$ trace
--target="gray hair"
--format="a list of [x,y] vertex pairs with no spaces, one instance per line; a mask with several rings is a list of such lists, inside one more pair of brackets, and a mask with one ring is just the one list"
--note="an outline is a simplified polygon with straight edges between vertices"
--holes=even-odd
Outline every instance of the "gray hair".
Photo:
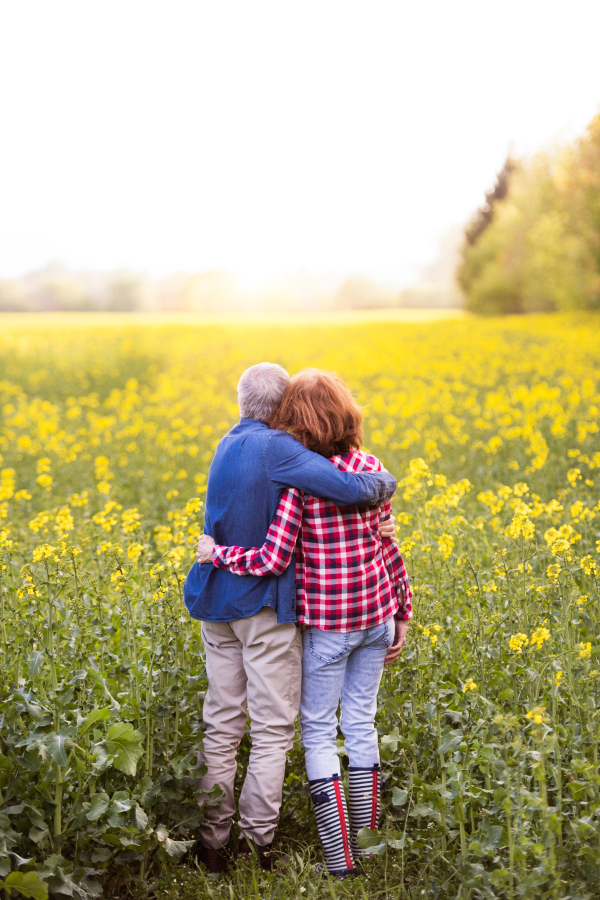
[[290,383],[290,377],[287,371],[277,364],[265,362],[251,366],[243,372],[238,383],[238,397],[240,412],[243,417],[262,421],[269,422],[280,403]]

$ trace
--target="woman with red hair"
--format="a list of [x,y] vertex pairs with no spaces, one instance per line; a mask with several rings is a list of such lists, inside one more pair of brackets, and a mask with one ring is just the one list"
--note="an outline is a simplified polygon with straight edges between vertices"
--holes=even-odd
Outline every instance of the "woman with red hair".
[[[392,514],[389,502],[381,508],[337,507],[333,503],[290,488],[284,491],[262,548],[222,547],[204,535],[199,546],[203,559],[239,575],[281,574],[296,555],[297,621],[303,628],[303,667],[300,718],[307,773],[328,873],[339,876],[356,873],[354,860],[362,854],[355,839],[361,827],[377,828],[381,785],[377,733],[374,726],[378,689],[384,665],[394,661],[402,650],[412,609],[412,595],[404,564],[394,540],[379,537],[379,524]],[[362,412],[346,384],[335,374],[309,368],[295,375],[269,427],[288,431],[306,447],[328,458],[339,469],[354,472],[382,471],[380,460],[360,449],[363,437]],[[349,819],[336,744],[339,700],[342,716],[339,722],[349,759]]]

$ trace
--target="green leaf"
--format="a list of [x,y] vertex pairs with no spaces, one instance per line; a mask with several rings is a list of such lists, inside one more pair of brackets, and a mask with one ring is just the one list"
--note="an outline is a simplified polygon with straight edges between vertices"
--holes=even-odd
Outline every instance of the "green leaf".
[[110,693],[107,686],[104,678],[99,671],[98,671],[91,668],[87,670],[87,674],[94,683],[103,690],[104,694],[110,699],[111,703],[110,709],[120,710],[121,706]]
[[407,792],[404,790],[394,786],[392,797],[392,804],[395,806],[402,806],[406,802],[407,796]]
[[507,885],[509,880],[510,874],[507,870],[503,869],[496,869],[491,872],[489,876],[490,883],[495,887],[499,888],[503,888]]
[[5,885],[11,889],[16,891],[26,898],[33,898],[33,900],[45,900],[48,896],[48,885],[40,879],[36,872],[31,872],[24,873],[18,872],[12,872],[5,878]]
[[446,739],[441,745],[438,749],[438,753],[441,755],[449,752],[459,745],[463,739],[462,734],[458,735],[455,735]]
[[38,772],[41,766],[39,757],[37,753],[33,751],[28,751],[22,756],[17,756],[16,760],[19,765],[33,772]]
[[109,860],[113,855],[113,851],[108,848],[98,848],[92,852],[92,862],[105,862]]
[[411,816],[427,817],[436,818],[436,811],[433,807],[423,803],[414,806],[413,810],[411,812]]
[[148,807],[152,805],[160,793],[161,787],[159,783],[153,783],[150,777],[145,775],[138,783],[133,795],[135,799],[139,800],[140,805],[144,807]]
[[142,808],[137,804],[132,811],[132,818],[135,825],[138,830],[144,830],[148,822],[148,816]]
[[567,784],[568,789],[570,790],[575,800],[581,800],[585,797],[588,792],[589,786],[587,783],[578,781],[572,781]]
[[114,757],[114,766],[126,774],[133,776],[136,772],[137,763],[144,751],[142,745],[145,738],[140,732],[136,731],[130,723],[121,722],[114,725],[110,728],[106,737],[106,742],[109,753]]
[[166,832],[162,831],[156,831],[155,833],[157,838],[161,843],[164,849],[168,855],[176,859],[179,859],[194,845],[195,841],[177,841],[171,840]]
[[63,767],[67,765],[67,757],[65,749],[66,740],[71,736],[62,732],[52,732],[44,736],[43,743],[52,759],[60,766]]
[[21,803],[8,807],[7,807],[2,810],[3,814],[8,816],[13,815],[18,815],[23,812],[26,806],[26,802],[22,801]]
[[483,850],[487,851],[497,847],[502,839],[502,834],[503,830],[501,826],[496,825],[488,826],[488,827],[483,846]]
[[44,715],[44,709],[37,704],[31,703],[29,701],[23,700],[24,704],[29,714],[34,721],[41,721]]
[[44,651],[32,651],[30,656],[28,676],[31,681],[38,677],[43,661]]
[[362,849],[370,849],[373,853],[374,847],[379,856],[385,853],[385,841],[379,831],[363,827],[358,831],[357,838],[358,846]]
[[108,719],[110,715],[110,708],[104,708],[102,709],[94,709],[87,715],[79,730],[81,734],[85,734],[96,722]]
[[100,773],[106,770],[108,763],[108,754],[106,746],[106,742],[103,742],[93,745],[92,750],[94,754],[94,759],[92,766],[96,773]]
[[398,746],[398,743],[400,739],[399,730],[397,725],[390,733],[381,737],[380,742],[382,749],[396,751]]
[[18,854],[14,852],[10,852],[9,854],[13,864],[15,866],[18,868],[27,864],[33,861],[34,857],[26,858],[22,857],[18,855]]
[[108,795],[104,793],[97,793],[92,796],[90,808],[86,814],[86,818],[90,821],[94,821],[100,818],[107,811],[110,801],[110,799]]

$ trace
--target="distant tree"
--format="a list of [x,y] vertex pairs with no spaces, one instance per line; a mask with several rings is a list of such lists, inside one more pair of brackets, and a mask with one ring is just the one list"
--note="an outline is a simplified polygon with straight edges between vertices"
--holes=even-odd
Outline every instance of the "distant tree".
[[28,312],[34,310],[35,306],[31,300],[23,290],[19,282],[0,280],[0,312]]
[[473,218],[465,230],[466,241],[469,246],[475,245],[483,233],[492,223],[494,216],[494,209],[496,204],[507,196],[509,188],[510,177],[517,167],[517,163],[509,155],[497,176],[493,189],[485,193],[485,202],[476,212]]
[[466,309],[483,314],[498,314],[580,309],[600,309],[600,116],[596,116],[580,140],[553,153],[539,154],[532,159],[519,161],[509,160],[499,175],[494,190],[486,194],[486,204],[478,211],[465,232],[462,259],[457,271],[457,280],[464,294]]
[[574,168],[577,184],[574,192],[578,200],[577,209],[579,227],[585,228],[592,258],[594,274],[587,296],[587,306],[600,309],[600,113],[592,120],[585,134],[578,143],[576,148],[577,164]]
[[365,276],[354,275],[347,279],[338,290],[333,301],[334,307],[340,309],[359,309],[384,308],[394,304],[395,298],[389,294],[373,280]]
[[129,312],[139,310],[143,303],[143,287],[140,280],[128,274],[124,273],[115,277],[108,286],[106,297],[106,309],[110,311]]

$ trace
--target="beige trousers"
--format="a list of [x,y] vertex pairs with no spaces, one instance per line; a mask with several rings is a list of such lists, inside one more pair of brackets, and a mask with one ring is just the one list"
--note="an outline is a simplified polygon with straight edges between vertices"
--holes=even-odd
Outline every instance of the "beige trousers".
[[302,644],[300,630],[294,624],[278,624],[275,610],[264,607],[253,616],[226,623],[202,622],[202,633],[206,654],[208,688],[204,702],[203,715],[206,731],[202,758],[209,770],[199,781],[199,803],[203,800],[202,794],[218,783],[225,795],[218,807],[204,806],[205,819],[200,828],[200,838],[205,845],[218,849],[227,844],[235,811],[234,782],[237,770],[236,752],[244,733],[248,713],[250,717],[252,745],[247,773],[239,800],[239,827],[246,835],[262,847],[272,840],[280,811],[287,750],[291,748],[294,736],[294,722],[300,702]]

